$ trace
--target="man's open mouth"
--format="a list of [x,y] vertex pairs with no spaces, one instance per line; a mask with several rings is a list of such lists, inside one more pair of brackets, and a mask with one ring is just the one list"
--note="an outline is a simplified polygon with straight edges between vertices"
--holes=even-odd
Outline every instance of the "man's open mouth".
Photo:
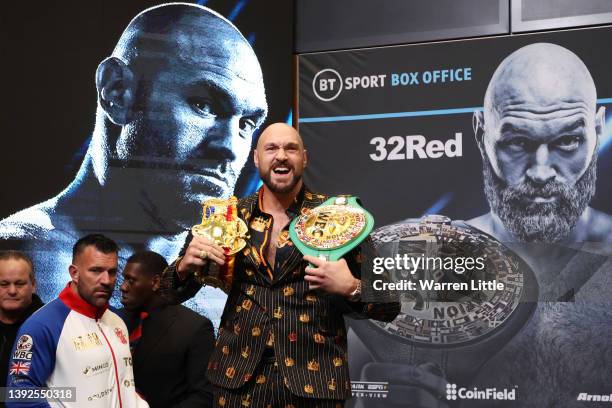
[[278,166],[274,168],[273,171],[275,174],[284,175],[289,173],[290,172],[290,168],[287,166]]

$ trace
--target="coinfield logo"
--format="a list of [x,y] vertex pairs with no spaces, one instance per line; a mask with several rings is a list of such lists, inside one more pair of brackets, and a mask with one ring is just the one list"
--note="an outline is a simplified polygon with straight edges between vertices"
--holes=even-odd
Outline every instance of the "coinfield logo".
[[314,77],[312,85],[315,96],[322,101],[331,101],[337,98],[343,90],[343,81],[341,76],[336,70],[330,69],[325,69],[318,72]]
[[455,384],[449,384],[451,383],[447,384],[447,400],[456,400],[457,398],[457,385]]
[[516,400],[516,392],[517,386],[511,389],[501,389],[493,388],[477,389],[479,388],[468,389],[464,387],[459,388],[456,384],[447,384],[447,400],[455,400],[459,399],[464,400]]

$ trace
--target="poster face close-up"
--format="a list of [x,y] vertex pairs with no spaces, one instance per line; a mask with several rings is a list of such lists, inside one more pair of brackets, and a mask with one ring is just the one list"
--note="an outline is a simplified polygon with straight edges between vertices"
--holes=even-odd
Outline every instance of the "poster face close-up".
[[[33,257],[39,293],[45,302],[55,297],[67,284],[75,240],[89,233],[102,233],[119,242],[120,269],[131,254],[144,248],[158,252],[170,262],[177,257],[189,229],[202,219],[202,201],[212,197],[246,196],[256,190],[259,180],[252,162],[252,146],[265,123],[283,121],[290,115],[291,85],[292,19],[276,18],[276,14],[291,16],[291,4],[274,3],[275,13],[266,12],[259,2],[202,1],[198,3],[129,2],[99,1],[94,4],[12,4],[12,13],[3,13],[3,43],[13,62],[3,64],[2,72],[5,79],[1,130],[5,144],[1,175],[4,191],[0,212],[0,235],[3,249],[20,249]],[[222,292],[208,287],[188,305],[218,322],[226,297]],[[120,277],[111,303],[118,307]],[[11,19],[10,14],[26,18]]]
[[[299,128],[311,158],[305,181],[315,189],[330,193],[357,194],[377,221],[373,238],[381,253],[424,256],[432,244],[463,242],[465,248],[500,248],[504,262],[488,258],[499,280],[509,283],[503,291],[498,288],[461,292],[461,298],[402,291],[402,313],[391,323],[349,320],[354,406],[400,406],[412,398],[417,406],[579,406],[590,395],[609,395],[610,358],[601,351],[610,345],[609,277],[612,234],[612,199],[608,186],[612,160],[610,112],[612,92],[606,48],[611,28],[598,28],[300,55]],[[449,277],[435,270],[432,279],[441,281]]]

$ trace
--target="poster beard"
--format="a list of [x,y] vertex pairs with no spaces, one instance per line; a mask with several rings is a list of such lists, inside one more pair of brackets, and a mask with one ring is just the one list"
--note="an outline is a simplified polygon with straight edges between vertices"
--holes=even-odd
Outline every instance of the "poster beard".
[[[528,180],[513,186],[509,186],[496,175],[486,154],[483,160],[484,191],[492,212],[499,216],[505,227],[513,236],[523,242],[537,242],[548,243],[559,242],[568,236],[582,214],[595,194],[596,184],[597,155],[593,155],[593,159],[585,172],[573,186],[553,180],[541,185]],[[536,196],[557,198],[551,203],[537,203],[532,200]]]

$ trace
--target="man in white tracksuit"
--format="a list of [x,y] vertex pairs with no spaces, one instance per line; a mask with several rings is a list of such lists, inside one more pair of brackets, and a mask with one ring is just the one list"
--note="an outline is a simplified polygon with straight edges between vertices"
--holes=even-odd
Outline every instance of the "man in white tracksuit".
[[[69,269],[71,280],[57,298],[33,314],[20,328],[9,364],[8,395],[16,399],[6,401],[8,407],[92,407],[117,408],[148,407],[147,403],[136,393],[127,329],[121,318],[108,308],[108,302],[115,285],[118,266],[117,243],[101,235],[89,235],[80,239],[73,248],[73,259]],[[41,396],[46,398],[35,400],[25,400],[23,391],[29,391],[29,397]],[[55,387],[73,387],[73,396],[69,392]]]

